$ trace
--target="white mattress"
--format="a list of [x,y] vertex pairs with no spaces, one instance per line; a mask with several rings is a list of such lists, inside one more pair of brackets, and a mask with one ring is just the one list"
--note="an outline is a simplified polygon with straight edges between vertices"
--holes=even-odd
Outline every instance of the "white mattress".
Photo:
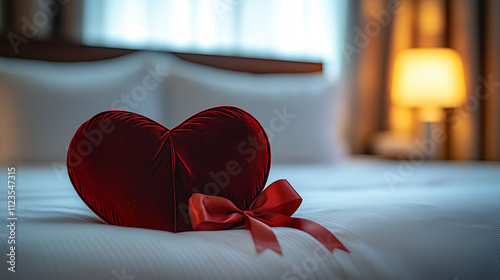
[[[283,250],[283,257],[269,250],[257,256],[249,230],[174,233],[136,228],[126,228],[104,224],[79,198],[65,174],[61,177],[49,166],[17,166],[17,186],[16,273],[7,272],[7,266],[7,169],[3,168],[0,177],[4,190],[0,190],[0,246],[2,265],[0,279],[101,279],[105,280],[178,279],[346,279],[500,279],[500,163],[453,163],[431,162],[416,166],[413,171],[399,161],[363,160],[357,159],[334,165],[276,165],[272,167],[268,184],[277,179],[286,178],[303,198],[304,202],[294,216],[313,220],[330,229],[351,252],[336,250],[331,254],[312,237],[303,232],[288,228],[273,228]],[[389,171],[403,180],[394,187],[387,183],[385,176]]]

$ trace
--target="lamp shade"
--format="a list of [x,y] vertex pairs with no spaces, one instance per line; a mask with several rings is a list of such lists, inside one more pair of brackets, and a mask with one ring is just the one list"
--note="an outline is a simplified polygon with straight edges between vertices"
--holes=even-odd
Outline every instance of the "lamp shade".
[[392,99],[395,104],[399,106],[422,108],[434,108],[438,107],[447,108],[457,107],[464,102],[466,96],[466,92],[464,72],[462,61],[460,55],[454,50],[447,48],[416,48],[414,49],[407,49],[398,53],[395,60],[392,84]]

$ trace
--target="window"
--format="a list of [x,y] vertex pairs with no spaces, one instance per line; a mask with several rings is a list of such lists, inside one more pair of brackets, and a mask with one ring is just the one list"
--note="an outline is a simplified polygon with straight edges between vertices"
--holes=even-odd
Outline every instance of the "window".
[[[132,0],[84,0],[84,13],[83,40],[84,44],[118,47],[124,47],[200,53],[294,60],[330,63],[336,65],[340,64],[346,16],[347,0],[167,0],[146,0],[142,1]],[[340,66],[333,70],[335,76],[340,70]]]

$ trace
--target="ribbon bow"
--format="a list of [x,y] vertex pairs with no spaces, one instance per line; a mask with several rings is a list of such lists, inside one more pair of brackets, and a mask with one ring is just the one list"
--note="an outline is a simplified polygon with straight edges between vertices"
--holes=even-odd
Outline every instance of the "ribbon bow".
[[281,248],[271,228],[272,227],[289,227],[301,230],[310,234],[326,247],[331,252],[337,248],[349,252],[337,238],[328,230],[322,226],[312,221],[299,218],[292,218],[291,215],[297,210],[303,200],[288,182],[287,180],[283,179],[274,182],[258,195],[250,206],[248,210],[241,210],[231,201],[223,197],[206,195],[198,193],[193,194],[189,200],[189,211],[191,223],[194,230],[218,230],[227,229],[235,226],[244,220],[246,226],[250,231],[258,253],[270,249],[282,255]]

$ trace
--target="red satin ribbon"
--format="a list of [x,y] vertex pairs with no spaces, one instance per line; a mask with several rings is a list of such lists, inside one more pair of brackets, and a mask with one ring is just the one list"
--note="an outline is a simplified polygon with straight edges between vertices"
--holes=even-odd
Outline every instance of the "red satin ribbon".
[[300,206],[302,199],[285,178],[274,182],[266,188],[262,193],[258,195],[251,205],[248,210],[241,210],[232,202],[225,198],[217,196],[211,196],[198,193],[193,194],[189,200],[189,211],[191,223],[194,230],[219,230],[226,229],[238,224],[244,220],[246,227],[250,230],[258,253],[270,249],[282,255],[281,248],[271,228],[272,227],[289,227],[301,230],[310,234],[326,247],[331,252],[337,248],[349,252],[337,238],[328,230],[322,226],[312,221],[304,219],[290,217]]

